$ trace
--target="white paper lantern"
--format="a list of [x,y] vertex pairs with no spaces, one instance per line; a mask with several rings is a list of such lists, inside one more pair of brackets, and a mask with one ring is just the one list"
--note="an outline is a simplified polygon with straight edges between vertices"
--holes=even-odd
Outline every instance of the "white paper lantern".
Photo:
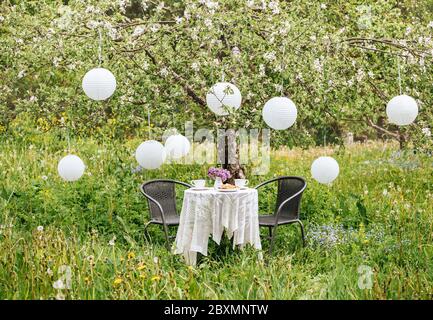
[[58,172],[62,179],[66,181],[75,181],[77,180],[84,174],[85,168],[84,162],[77,156],[75,155],[67,155],[59,161],[58,166]]
[[418,114],[418,107],[415,99],[409,96],[405,95],[400,95],[391,99],[387,104],[386,111],[389,121],[397,125],[408,125],[414,122]]
[[166,152],[164,146],[160,142],[153,140],[149,140],[140,144],[136,151],[136,159],[140,166],[146,169],[156,169],[160,167],[164,162],[166,158]]
[[339,167],[338,163],[333,157],[323,156],[316,159],[312,164],[311,169],[311,173],[314,179],[318,181],[319,183],[328,184],[335,180],[339,174]]
[[189,141],[185,136],[178,134],[174,135],[172,135],[168,137],[165,143],[165,149],[168,157],[174,159],[179,159],[188,154],[190,147],[191,146]]
[[235,110],[239,108],[241,104],[242,97],[240,92],[238,88],[234,85],[230,83],[226,82],[219,82],[212,86],[206,96],[206,102],[209,108],[216,114],[222,116],[230,114],[227,109],[231,109]]
[[116,80],[113,74],[109,70],[102,68],[94,68],[86,73],[82,81],[82,86],[85,93],[90,99],[97,100],[99,101],[108,99],[114,92],[116,88]]
[[277,130],[284,130],[290,127],[295,123],[297,116],[297,109],[295,105],[291,99],[284,97],[275,97],[267,101],[262,111],[263,118],[266,124],[270,127]]

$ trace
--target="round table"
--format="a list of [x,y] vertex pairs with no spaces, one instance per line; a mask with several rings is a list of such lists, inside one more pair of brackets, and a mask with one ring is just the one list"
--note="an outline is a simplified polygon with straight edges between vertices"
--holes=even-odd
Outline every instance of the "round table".
[[219,191],[212,188],[207,188],[204,190],[197,190],[191,189],[185,190],[179,226],[177,233],[174,250],[174,254],[183,254],[187,263],[194,266],[196,263],[197,252],[207,256],[208,241],[211,234],[214,241],[219,245],[224,229],[229,239],[233,237],[233,246],[238,246],[242,247],[246,244],[250,244],[256,249],[261,250],[258,216],[258,194],[256,189],[249,188],[232,192]]

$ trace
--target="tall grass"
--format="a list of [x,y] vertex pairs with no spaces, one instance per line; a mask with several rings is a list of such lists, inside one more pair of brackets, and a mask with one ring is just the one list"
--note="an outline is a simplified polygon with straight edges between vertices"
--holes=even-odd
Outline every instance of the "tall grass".
[[[5,299],[295,299],[433,299],[433,206],[432,159],[421,155],[394,155],[397,148],[394,144],[373,143],[335,150],[319,148],[307,150],[279,150],[273,152],[270,172],[266,176],[248,176],[252,185],[274,176],[295,175],[306,177],[308,184],[302,204],[302,215],[308,235],[308,247],[302,248],[298,229],[294,226],[280,227],[275,252],[271,258],[264,250],[265,261],[261,261],[253,249],[233,250],[228,239],[219,246],[210,242],[209,257],[202,257],[196,267],[187,267],[179,256],[174,256],[165,249],[162,229],[149,224],[146,203],[138,191],[139,184],[148,179],[162,177],[188,181],[205,175],[208,166],[171,164],[155,171],[136,172],[132,170],[136,165],[133,153],[139,141],[98,141],[91,139],[72,140],[72,152],[78,154],[87,164],[86,174],[76,183],[65,183],[56,174],[57,161],[66,153],[65,142],[49,134],[26,139],[3,139],[0,145],[0,298]],[[330,186],[320,185],[310,178],[309,168],[313,158],[325,153],[334,155],[340,165],[340,177]],[[260,191],[260,212],[271,212],[275,198],[275,188]],[[361,289],[358,283],[363,275],[357,269],[363,265],[371,268],[372,287]],[[70,288],[55,289],[58,278],[65,280],[69,269],[71,273]],[[263,236],[263,247],[268,248]]]

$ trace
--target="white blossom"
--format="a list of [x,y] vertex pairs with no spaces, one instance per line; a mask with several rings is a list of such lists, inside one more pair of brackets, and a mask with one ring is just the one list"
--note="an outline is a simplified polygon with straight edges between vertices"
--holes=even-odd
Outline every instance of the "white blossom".
[[431,132],[430,128],[426,127],[424,128],[422,128],[422,133],[427,137],[431,137]]
[[177,17],[175,18],[176,24],[181,24],[183,21],[183,17]]
[[53,65],[56,67],[59,67],[60,63],[62,60],[62,58],[60,57],[54,57],[53,61]]
[[327,7],[328,6],[324,3],[323,2],[320,6],[321,9],[326,9]]
[[323,68],[323,62],[319,59],[315,59],[313,63],[313,66],[316,71],[321,72],[322,72]]
[[384,195],[382,196],[387,196],[388,194],[388,190],[386,189],[384,189],[382,193]]
[[158,32],[161,26],[158,24],[153,24],[150,29],[151,31],[155,33]]
[[254,7],[255,3],[255,1],[253,0],[248,0],[246,3],[247,6],[251,8]]
[[428,25],[429,28],[433,28],[433,21],[430,21]]
[[36,102],[38,100],[36,96],[31,96],[29,99],[30,102]]
[[167,76],[169,72],[168,71],[164,66],[160,71],[161,76],[165,77]]
[[276,59],[276,55],[274,51],[269,51],[271,52],[266,52],[263,57],[265,58],[263,59],[270,61],[274,61]]
[[146,61],[144,61],[142,66],[143,70],[148,70],[149,66],[149,63]]
[[194,71],[198,72],[200,68],[198,63],[197,62],[193,62],[191,65],[191,67]]
[[65,286],[62,280],[60,279],[56,281],[53,284],[53,288],[59,290],[65,289]]
[[0,15],[0,23],[4,21],[6,19],[4,17]]
[[205,18],[204,23],[209,29],[212,25],[212,20],[210,19],[206,19]]
[[43,232],[44,231],[44,227],[42,226],[38,226],[37,229],[38,232]]
[[20,79],[24,77],[26,73],[26,71],[25,70],[21,70],[18,74],[18,79]]
[[156,9],[158,11],[162,11],[164,9],[165,5],[165,4],[166,3],[162,2],[160,3],[159,3]]
[[42,180],[47,181],[48,180],[48,176],[44,175],[40,178],[42,178]]
[[137,26],[134,30],[132,35],[133,37],[137,37],[143,34],[145,30],[143,26]]
[[114,237],[109,241],[109,245],[112,246],[116,245],[115,244],[116,236],[112,236]]

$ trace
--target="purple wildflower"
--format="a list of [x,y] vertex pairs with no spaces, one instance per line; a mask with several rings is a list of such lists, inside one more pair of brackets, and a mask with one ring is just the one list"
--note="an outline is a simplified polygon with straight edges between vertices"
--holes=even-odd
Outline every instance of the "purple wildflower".
[[210,177],[212,179],[216,179],[217,177],[221,178],[221,179],[223,182],[230,178],[231,178],[231,176],[230,171],[226,170],[226,169],[211,167],[208,171],[208,177]]

